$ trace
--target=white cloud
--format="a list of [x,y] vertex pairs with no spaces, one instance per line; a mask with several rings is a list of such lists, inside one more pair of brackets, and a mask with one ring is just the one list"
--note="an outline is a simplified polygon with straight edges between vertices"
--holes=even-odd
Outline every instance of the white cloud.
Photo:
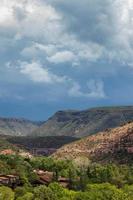
[[57,49],[56,45],[52,44],[45,45],[37,43],[35,43],[35,48],[41,51],[43,51],[48,55],[50,56],[51,55],[55,53],[56,53]]
[[96,61],[102,57],[103,55],[104,49],[105,48],[97,44],[90,42],[89,43],[82,45],[81,46],[79,49],[78,55],[77,57],[82,60],[91,61]]
[[48,84],[59,83],[63,83],[65,79],[65,77],[61,77],[56,75],[51,72],[45,67],[44,67],[38,62],[34,62],[34,61],[30,63],[24,62],[19,62],[20,66],[19,65],[20,71],[20,73],[25,75],[29,78],[34,82],[39,83],[44,83]]
[[[71,78],[65,76],[65,71],[62,78],[59,74],[57,67],[53,68],[53,64],[60,64],[64,67],[71,64],[76,67],[80,66],[75,73],[75,77],[79,77],[79,74],[82,69],[82,74],[88,73],[89,77],[96,77],[95,74],[100,72],[101,79],[102,79],[104,70],[106,78],[107,73],[111,76],[116,70],[118,63],[118,69],[122,65],[126,65],[132,68],[133,64],[133,0],[102,0],[104,1],[95,0],[91,1],[87,0],[82,1],[78,0],[65,1],[63,0],[11,0],[0,0],[0,50],[2,59],[6,62],[11,62],[15,63],[19,60],[22,60],[19,64],[20,69],[19,70],[20,74],[26,77],[36,83],[48,84],[63,83],[62,88],[68,88],[70,96],[93,98],[103,98],[106,96],[104,92],[104,83],[101,81],[93,80],[89,81],[87,91],[83,89],[83,85],[73,81],[74,75],[70,72],[74,70],[69,68],[67,73]],[[17,69],[15,67],[15,66],[11,68],[12,72],[12,76],[17,82],[19,78]],[[108,68],[108,63],[112,62],[116,64],[109,65],[111,69]],[[31,61],[34,60],[38,60],[41,62]],[[91,65],[93,61],[96,65]],[[47,67],[41,63],[46,63]],[[22,61],[26,59],[26,63]],[[99,60],[101,64],[97,64]],[[80,82],[80,77],[78,81]]]
[[14,0],[11,1],[7,0],[1,0],[0,3],[0,14],[1,12],[0,21],[0,27],[7,27],[13,29],[14,29],[14,33],[15,35],[19,35],[19,38],[24,37],[38,38],[42,37],[44,38],[54,35],[52,30],[57,30],[58,32],[58,26],[61,26],[57,23],[59,22],[61,18],[59,14],[57,13],[53,7],[40,0],[27,0],[29,1],[21,0],[22,1]]
[[[81,52],[81,45],[79,51],[79,58],[90,61],[96,61],[100,58],[112,62],[119,62],[120,64],[124,64],[128,66],[128,62],[132,62],[133,60],[132,53],[133,55],[133,0],[103,0],[102,2],[98,0],[91,1],[85,0],[82,2],[79,0],[64,1],[62,0],[54,0],[53,4],[62,14],[64,17],[65,23],[68,28],[67,33],[75,36],[76,41],[81,41],[81,44],[86,44],[91,48],[87,48]],[[97,47],[92,50],[92,49],[96,43]],[[71,40],[66,40],[70,41],[71,44]]]
[[60,63],[69,62],[73,62],[75,60],[75,56],[73,52],[69,51],[61,51],[63,52],[58,52],[52,56],[47,58],[48,60],[49,61],[56,64]]
[[30,58],[33,59],[31,58],[35,57],[39,58],[37,57],[41,56],[39,57],[44,56],[42,57],[47,56],[51,56],[55,53],[56,53],[57,50],[55,45],[46,45],[38,43],[34,43],[30,46],[26,47],[21,51],[21,55],[24,57]]
[[[110,61],[118,61],[127,64],[133,61],[132,55],[133,51],[133,4],[133,0],[114,0],[113,2],[109,0],[104,0],[102,3],[98,0],[90,1],[86,0],[82,3],[78,0],[73,0],[69,2],[58,0],[53,1],[47,0],[48,1],[36,0],[20,0],[22,1],[14,0],[0,0],[0,32],[4,37],[5,43],[10,43],[13,39],[19,42],[23,38],[27,38],[31,41],[34,41],[36,44],[30,46],[29,41],[24,43],[24,46],[21,55],[29,57],[36,56],[40,57],[43,55],[37,52],[43,51],[47,54],[46,57],[50,62],[59,63],[71,61],[73,65],[73,60],[76,59],[76,63],[84,61],[90,62],[91,61],[96,61],[99,59],[106,59]],[[3,49],[7,46],[2,43]],[[4,41],[2,37],[0,41]]]
[[76,82],[74,82],[72,87],[71,87],[69,91],[69,95],[73,97],[79,97],[92,98],[96,99],[95,98],[97,99],[106,98],[106,95],[104,89],[104,83],[100,80],[101,81],[97,80],[90,80],[89,82],[88,80],[87,87],[88,85],[88,90],[87,92],[83,92],[80,85]]
[[[88,43],[80,42],[74,34],[67,32],[67,27],[64,20],[63,15],[56,10],[53,6],[43,1],[39,0],[30,0],[26,1],[24,0],[20,1],[16,0],[8,1],[0,0],[0,13],[3,13],[0,17],[0,31],[6,31],[6,37],[7,43],[14,41],[14,45],[19,45],[20,40],[23,39],[24,41],[23,46],[23,50],[21,50],[20,55],[26,57],[30,58],[35,57],[45,57],[50,62],[55,63],[61,63],[66,62],[77,63],[81,60],[92,61],[96,61],[102,54],[102,48],[94,43],[89,41]],[[28,39],[27,43],[25,41]],[[32,41],[32,44],[29,42]],[[42,54],[44,51],[44,55]]]
[[101,98],[105,98],[106,96],[104,89],[104,85],[103,81],[99,80],[95,80],[91,79],[93,80],[88,81],[87,85],[90,92],[90,96],[96,98],[94,97]]

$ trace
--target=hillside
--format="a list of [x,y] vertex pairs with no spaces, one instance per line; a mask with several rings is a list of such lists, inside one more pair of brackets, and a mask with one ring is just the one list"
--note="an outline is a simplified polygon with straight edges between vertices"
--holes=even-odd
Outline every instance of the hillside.
[[34,122],[27,120],[23,119],[9,118],[0,118],[0,135],[13,135],[11,136],[23,135],[21,136],[27,135],[29,134],[37,128],[39,127],[39,123]]
[[0,136],[0,152],[5,149],[17,150],[18,148],[14,145],[7,141],[6,137],[2,136]]
[[55,158],[64,159],[76,159],[80,158],[85,157],[93,161],[100,162],[106,162],[117,161],[123,163],[127,163],[132,162],[133,158],[133,123],[129,123],[125,125],[117,128],[111,129],[107,131],[99,133],[95,135],[91,136],[85,138],[70,144],[66,145],[57,151],[54,155]]
[[128,107],[124,106],[126,107],[110,107],[96,108],[83,111],[61,111],[57,112],[54,116],[48,119],[48,121],[43,124],[31,134],[34,136],[63,136],[82,137],[87,136],[105,130],[109,128],[113,128],[126,123],[129,121],[133,121],[133,108],[132,106]]
[[16,146],[21,146],[28,149],[41,148],[53,148],[57,149],[61,147],[66,144],[70,143],[78,139],[76,138],[64,136],[54,136],[38,137],[29,137],[25,136],[25,137],[18,136],[16,137],[7,137],[7,141],[11,144],[18,145]]

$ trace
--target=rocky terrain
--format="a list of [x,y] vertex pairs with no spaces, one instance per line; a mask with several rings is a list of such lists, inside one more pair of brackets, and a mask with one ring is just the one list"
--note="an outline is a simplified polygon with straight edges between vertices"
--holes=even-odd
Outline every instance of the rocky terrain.
[[9,118],[0,118],[0,135],[6,135],[17,136],[21,136],[21,135],[23,136],[28,135],[36,129],[38,128],[40,124],[38,123],[23,119]]
[[84,137],[107,129],[108,128],[113,128],[126,123],[129,121],[133,121],[133,107],[131,106],[127,106],[123,107],[110,107],[96,108],[83,111],[61,111],[57,112],[54,116],[50,118],[43,124],[30,135],[34,136],[65,136],[80,137]]
[[76,159],[80,158],[85,157],[93,161],[100,162],[109,162],[114,161],[122,163],[128,163],[132,162],[133,156],[133,122],[120,127],[108,130],[104,132],[101,132],[95,135],[91,136],[85,138],[67,145],[66,145],[57,151],[54,155],[55,158],[64,159]]

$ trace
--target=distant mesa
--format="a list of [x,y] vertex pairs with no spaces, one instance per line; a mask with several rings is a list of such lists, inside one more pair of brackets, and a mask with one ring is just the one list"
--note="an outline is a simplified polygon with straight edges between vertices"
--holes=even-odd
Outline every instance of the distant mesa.
[[33,131],[30,135],[33,136],[70,136],[80,138],[85,137],[89,135],[95,134],[101,131],[103,131],[107,129],[116,127],[122,125],[123,125],[131,121],[133,121],[133,106],[123,106],[119,107],[104,107],[94,108],[82,111],[75,111],[71,110],[65,111],[60,111],[56,113],[43,124],[38,128]]

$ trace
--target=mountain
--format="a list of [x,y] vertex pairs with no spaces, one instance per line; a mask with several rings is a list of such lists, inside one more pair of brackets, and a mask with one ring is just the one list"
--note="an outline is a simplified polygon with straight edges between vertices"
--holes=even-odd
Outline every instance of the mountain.
[[25,119],[9,118],[0,118],[0,135],[13,135],[11,136],[23,135],[21,136],[29,135],[29,134],[40,126],[40,124],[41,123],[37,122],[38,123],[30,121]]
[[35,122],[28,120],[24,119],[10,118],[0,118],[0,135],[22,136],[27,136],[27,135],[32,137],[34,136],[39,137],[54,136],[58,136],[77,137],[75,138],[83,137],[111,128],[124,124],[129,121],[133,121],[133,106],[126,106],[124,107],[107,107],[95,108],[82,111],[74,111],[70,110],[66,111],[59,111],[45,122]]
[[133,121],[133,106],[127,106],[123,107],[104,107],[91,109],[83,111],[60,111],[50,118],[30,135],[35,136],[65,136],[80,137],[84,137],[107,129],[110,128],[116,127],[120,125],[124,124],[129,121]]
[[87,158],[93,161],[94,162],[118,162],[123,164],[126,163],[132,163],[133,161],[133,122],[120,127],[108,130],[108,131],[98,133],[98,134],[91,136],[89,136],[85,138],[80,140],[64,146],[58,150],[57,151],[53,156],[56,158],[61,159],[76,159]]

